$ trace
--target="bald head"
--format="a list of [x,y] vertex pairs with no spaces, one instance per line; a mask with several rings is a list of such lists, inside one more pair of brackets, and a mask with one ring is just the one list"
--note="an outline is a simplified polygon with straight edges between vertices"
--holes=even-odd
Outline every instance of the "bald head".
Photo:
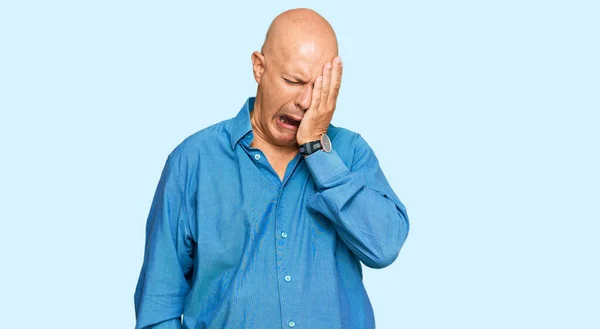
[[337,39],[334,30],[326,19],[313,10],[301,8],[286,11],[277,16],[273,21],[268,29],[264,43],[262,47],[261,52],[267,56],[274,52],[300,51],[307,46],[317,46],[326,52],[330,52],[337,55],[338,51]]

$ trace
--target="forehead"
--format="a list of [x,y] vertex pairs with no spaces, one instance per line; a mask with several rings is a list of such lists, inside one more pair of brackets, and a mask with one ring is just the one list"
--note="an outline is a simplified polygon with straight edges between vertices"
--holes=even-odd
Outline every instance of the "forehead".
[[336,54],[334,49],[330,48],[328,49],[321,46],[316,41],[308,41],[288,47],[279,52],[277,58],[278,65],[283,73],[292,74],[305,80],[313,80],[321,74],[324,64],[329,61],[332,61]]

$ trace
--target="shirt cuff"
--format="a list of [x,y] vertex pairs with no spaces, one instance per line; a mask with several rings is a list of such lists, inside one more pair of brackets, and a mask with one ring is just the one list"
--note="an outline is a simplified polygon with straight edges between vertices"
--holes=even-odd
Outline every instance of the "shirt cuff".
[[308,168],[318,188],[323,189],[327,188],[340,177],[350,174],[350,172],[337,153],[333,149],[329,154],[321,150],[310,155],[305,158]]

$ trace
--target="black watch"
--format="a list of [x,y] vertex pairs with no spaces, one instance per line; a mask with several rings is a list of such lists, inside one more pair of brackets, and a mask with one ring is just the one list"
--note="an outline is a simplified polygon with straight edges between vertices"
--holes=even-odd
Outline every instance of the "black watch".
[[331,152],[332,148],[331,142],[327,134],[323,134],[320,140],[310,142],[300,145],[299,150],[300,148],[300,154],[305,157],[314,153],[320,150],[322,150],[327,153]]

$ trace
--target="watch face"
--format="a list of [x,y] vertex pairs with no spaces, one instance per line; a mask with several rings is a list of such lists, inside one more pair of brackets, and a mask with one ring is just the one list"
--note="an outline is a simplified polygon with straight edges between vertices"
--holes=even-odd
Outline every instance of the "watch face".
[[331,142],[327,134],[323,134],[321,139],[321,143],[324,151],[327,153],[331,152],[332,147]]

